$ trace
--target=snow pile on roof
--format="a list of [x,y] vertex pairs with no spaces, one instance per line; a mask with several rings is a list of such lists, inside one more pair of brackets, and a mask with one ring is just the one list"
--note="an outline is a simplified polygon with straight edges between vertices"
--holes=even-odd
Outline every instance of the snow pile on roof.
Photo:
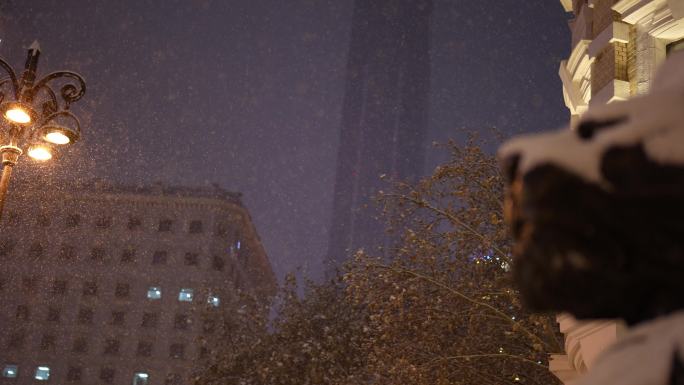
[[670,382],[673,378],[673,364],[675,359],[681,360],[684,352],[684,310],[669,316],[659,318],[632,329],[615,344],[599,355],[593,368],[579,381],[578,385],[608,384],[637,385],[679,384],[680,382]]
[[520,155],[518,172],[524,174],[538,166],[545,164],[556,165],[576,174],[591,182],[597,183],[607,188],[610,186],[602,177],[600,170],[603,155],[609,148],[633,146],[642,142],[646,153],[652,161],[662,164],[684,165],[684,52],[674,55],[664,64],[654,82],[654,86],[648,95],[633,98],[627,101],[615,103],[590,109],[582,118],[582,122],[616,122],[610,128],[596,132],[591,138],[581,138],[576,131],[565,128],[559,131],[518,137],[504,144],[499,151],[500,158],[505,159],[511,156]]

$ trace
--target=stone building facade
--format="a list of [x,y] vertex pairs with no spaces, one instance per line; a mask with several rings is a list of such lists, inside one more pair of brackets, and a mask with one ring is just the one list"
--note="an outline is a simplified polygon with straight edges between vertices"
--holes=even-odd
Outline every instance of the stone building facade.
[[271,267],[246,208],[241,204],[239,195],[216,188],[202,189],[172,188],[159,185],[148,188],[133,188],[100,184],[70,188],[68,192],[47,192],[45,187],[15,185],[0,228],[0,256],[3,268],[0,272],[0,360],[2,371],[1,384],[126,384],[141,385],[188,384],[194,367],[209,353],[205,345],[215,327],[205,312],[229,311],[239,289],[266,295],[272,293],[276,283]]
[[[572,33],[571,52],[569,58],[561,62],[559,73],[563,86],[564,101],[571,113],[571,128],[590,105],[610,103],[646,93],[651,85],[656,70],[669,54],[684,49],[684,0],[561,0],[562,7],[574,16],[569,25]],[[570,384],[580,375],[590,369],[601,351],[618,339],[625,329],[623,324],[611,321],[579,322],[568,315],[559,315],[558,320],[561,332],[565,334],[565,355],[556,355],[551,358],[550,370],[566,384]]]

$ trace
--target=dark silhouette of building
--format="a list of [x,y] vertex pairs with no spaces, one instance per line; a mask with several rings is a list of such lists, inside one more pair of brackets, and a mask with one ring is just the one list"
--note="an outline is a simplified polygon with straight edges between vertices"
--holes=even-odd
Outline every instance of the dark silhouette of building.
[[380,247],[384,250],[389,242],[377,208],[373,207],[372,199],[385,183],[380,176],[413,181],[423,170],[425,153],[424,144],[428,121],[430,69],[429,52],[430,19],[433,5],[431,0],[355,0],[351,40],[348,57],[346,86],[342,117],[341,137],[338,155],[334,196],[333,218],[328,253],[329,272],[335,270],[354,251],[360,248],[368,250]]

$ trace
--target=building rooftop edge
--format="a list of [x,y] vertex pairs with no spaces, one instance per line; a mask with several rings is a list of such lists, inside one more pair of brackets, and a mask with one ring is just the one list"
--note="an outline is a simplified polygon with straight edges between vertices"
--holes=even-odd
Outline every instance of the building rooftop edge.
[[[68,187],[58,188],[59,193],[67,193],[80,192],[84,193],[123,194],[129,194],[149,196],[171,197],[204,198],[221,200],[241,206],[244,206],[241,199],[243,193],[230,191],[224,189],[217,184],[213,184],[209,186],[185,186],[171,185],[159,182],[148,184],[134,184],[118,183],[106,180],[91,180],[87,181],[80,181],[73,183],[65,183]],[[23,180],[16,180],[17,184],[23,185],[30,189],[39,189],[37,184]]]

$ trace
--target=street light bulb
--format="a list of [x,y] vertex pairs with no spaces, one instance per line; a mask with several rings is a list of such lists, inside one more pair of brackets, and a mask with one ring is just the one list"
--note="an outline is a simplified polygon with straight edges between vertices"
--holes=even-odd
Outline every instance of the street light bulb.
[[63,133],[58,131],[52,131],[45,135],[45,140],[51,143],[55,144],[62,145],[70,143],[70,138]]
[[29,114],[23,109],[18,107],[12,107],[6,111],[4,115],[9,120],[15,123],[21,124],[25,124],[31,122],[31,118]]
[[48,147],[42,146],[34,146],[29,149],[28,154],[30,157],[38,161],[46,161],[51,159],[52,155]]

